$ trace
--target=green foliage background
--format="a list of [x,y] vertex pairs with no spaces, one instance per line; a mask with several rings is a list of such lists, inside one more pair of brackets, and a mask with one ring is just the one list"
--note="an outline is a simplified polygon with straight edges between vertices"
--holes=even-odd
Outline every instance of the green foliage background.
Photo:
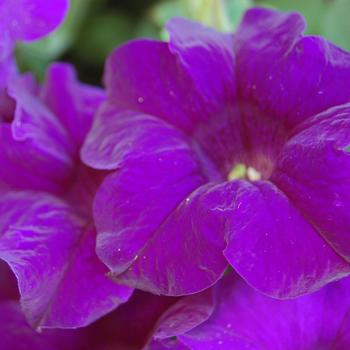
[[157,0],[71,0],[71,7],[64,23],[57,31],[40,41],[29,44],[20,43],[17,47],[16,53],[20,67],[24,71],[32,71],[42,80],[47,66],[53,60],[61,60],[71,62],[77,67],[80,78],[84,81],[91,83],[100,84],[105,57],[116,47],[128,40],[139,37],[149,37],[166,40],[167,35],[163,28],[166,21],[175,16],[182,16],[199,21],[223,31],[233,31],[238,24],[244,11],[250,7],[257,6],[265,6],[287,11],[298,11],[302,13],[308,22],[307,33],[324,36],[346,50],[350,50],[350,0]]

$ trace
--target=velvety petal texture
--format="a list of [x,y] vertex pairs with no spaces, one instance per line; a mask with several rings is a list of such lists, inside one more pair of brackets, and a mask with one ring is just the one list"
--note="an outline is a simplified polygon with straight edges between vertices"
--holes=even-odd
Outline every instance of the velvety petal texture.
[[[343,329],[350,306],[349,282],[348,278],[332,284],[313,294],[288,301],[279,301],[262,295],[256,292],[242,281],[231,274],[227,276],[214,287],[216,299],[216,309],[209,319],[194,329],[177,337],[177,341],[187,346],[190,350],[243,349],[288,349],[292,350],[327,349],[347,349],[350,344],[343,335]],[[177,349],[176,345],[169,349]]]
[[224,252],[225,256],[238,273],[253,286],[267,294],[280,298],[291,298],[318,289],[327,283],[345,276],[350,273],[350,265],[332,249],[313,226],[305,220],[301,212],[297,209],[286,195],[270,182],[266,181],[242,182],[237,187],[232,205],[228,206],[226,210],[232,210],[231,221],[232,225],[228,231],[227,240],[228,244]]
[[80,148],[91,125],[94,114],[105,97],[103,90],[77,82],[74,69],[70,65],[57,63],[49,68],[44,86],[38,85],[30,75],[12,75],[8,82],[4,97],[6,103],[0,121],[0,162],[2,170],[0,176],[0,188],[3,192],[0,201],[0,257],[8,263],[18,279],[22,308],[26,318],[33,328],[74,328],[86,326],[108,313],[129,299],[132,290],[113,281],[107,276],[108,270],[95,254],[96,232],[92,216],[92,202],[97,189],[105,175],[94,170],[81,163],[79,156]]
[[64,63],[51,64],[41,85],[29,74],[20,75],[11,56],[16,40],[34,40],[47,34],[62,22],[69,0],[52,1],[0,0],[0,135],[0,349],[99,350],[234,350],[274,350],[349,349],[350,301],[350,54],[319,37],[302,35],[306,23],[299,14],[256,8],[247,11],[235,34],[225,34],[178,17],[168,22],[169,41],[134,40],[113,51],[107,60],[104,75],[105,90],[80,83],[73,67]]
[[41,98],[45,104],[56,116],[60,122],[65,128],[75,145],[79,148],[83,142],[92,124],[94,114],[97,109],[105,97],[104,91],[100,88],[80,83],[77,79],[76,73],[72,65],[61,63],[54,63],[48,69],[46,75],[46,79],[40,93]]
[[[268,9],[256,8],[247,11],[235,35],[234,43],[237,62],[237,81],[240,98],[244,104],[255,105],[263,112],[266,118],[276,119],[287,127],[294,126],[309,117],[328,108],[348,101],[350,92],[348,82],[350,78],[350,58],[349,54],[321,37],[309,36],[302,36],[305,26],[304,19],[297,13],[282,13]],[[254,117],[249,114],[246,118]]]
[[336,252],[346,260],[350,262],[350,242],[349,238],[350,226],[350,180],[348,176],[350,169],[350,153],[347,148],[350,144],[350,105],[345,105],[334,107],[312,118],[301,124],[284,148],[276,163],[276,169],[272,177],[273,181],[284,191],[299,209],[305,218],[309,219],[317,231],[326,239]]
[[206,290],[206,291],[182,298],[169,308],[162,316],[159,320],[153,336],[154,339],[167,339],[187,332],[208,319],[214,311],[214,300],[211,289]]
[[[205,181],[206,175],[202,173],[200,161],[196,160],[196,153],[191,147],[183,134],[166,123],[154,117],[133,112],[113,113],[109,109],[98,116],[89,137],[89,141],[83,146],[82,158],[91,166],[103,168],[120,167],[118,171],[106,177],[96,195],[94,205],[94,219],[99,234],[97,242],[97,254],[109,267],[119,281],[127,281],[129,285],[157,293],[176,295],[186,294],[197,289],[196,285],[201,284],[203,288],[217,280],[224,271],[226,264],[221,253],[223,241],[208,232],[208,239],[193,240],[183,228],[191,227],[192,220],[199,222],[200,208],[200,193],[192,205],[189,199],[182,200]],[[187,270],[178,268],[177,261],[173,259],[174,251],[182,261],[188,261]],[[187,217],[183,215],[189,206],[193,207],[194,214]],[[170,239],[174,242],[171,246],[163,243]],[[215,246],[219,246],[216,254],[211,253]],[[156,143],[153,138],[154,134],[158,134]],[[199,252],[197,259],[192,255]],[[197,249],[199,243],[204,249]],[[169,249],[168,254],[164,254],[165,249]],[[149,239],[155,244],[148,244]],[[183,284],[176,283],[183,279]],[[158,201],[161,196],[164,200]],[[103,139],[103,143],[98,142]]]
[[21,192],[4,194],[1,199],[1,220],[0,257],[10,265],[18,278],[22,307],[27,316],[29,321],[35,328],[48,327],[74,328],[88,324],[127,300],[131,294],[131,290],[126,287],[119,286],[110,280],[104,275],[106,271],[104,266],[97,258],[94,251],[95,233],[93,228],[89,227],[75,216],[73,210],[65,203],[48,195],[31,192]]
[[0,162],[2,170],[0,175],[0,179],[15,188],[22,189],[31,189],[58,192],[67,184],[72,175],[74,150],[72,143],[68,139],[66,131],[55,115],[48,109],[38,96],[38,87],[31,76],[27,75],[15,78],[10,81],[8,86],[9,96],[13,103],[13,115],[8,121],[4,120],[0,123],[1,143]]
[[[298,13],[282,13],[268,9],[256,8],[247,11],[235,35],[223,34],[184,19],[174,19],[167,25],[170,35],[170,41],[135,40],[115,50],[107,60],[104,79],[108,95],[95,120],[82,148],[81,157],[86,165],[100,171],[110,171],[96,194],[93,211],[97,232],[97,254],[109,268],[115,280],[127,285],[155,293],[176,296],[195,293],[211,286],[221,278],[229,264],[253,287],[272,297],[286,299],[313,292],[330,282],[350,275],[349,252],[349,199],[348,172],[350,136],[348,128],[350,117],[347,103],[350,99],[350,55],[322,38],[303,35],[304,21]],[[235,168],[242,165],[249,170],[239,179],[234,173]],[[249,171],[259,175],[254,179],[250,177]]]

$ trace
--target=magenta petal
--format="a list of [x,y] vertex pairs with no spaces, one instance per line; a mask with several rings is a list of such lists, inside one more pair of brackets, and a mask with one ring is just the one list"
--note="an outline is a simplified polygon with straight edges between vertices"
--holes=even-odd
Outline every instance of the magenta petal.
[[206,27],[198,23],[187,20],[183,18],[176,18],[167,23],[167,28],[170,34],[169,50],[175,55],[185,71],[190,76],[198,94],[198,98],[203,100],[205,107],[202,112],[210,117],[214,117],[211,113],[217,113],[224,109],[226,104],[233,104],[236,97],[235,85],[235,71],[233,45],[233,39],[232,35],[222,33]]
[[293,300],[283,301],[275,300],[258,293],[241,281],[236,281],[230,276],[222,280],[215,287],[217,308],[211,317],[205,322],[193,330],[179,337],[181,341],[189,346],[191,350],[210,350],[223,349],[227,350],[260,349],[288,350],[333,349],[332,345],[339,331],[346,313],[350,305],[349,278],[327,286],[319,292]]
[[206,291],[182,298],[169,308],[162,316],[159,320],[152,338],[156,339],[165,339],[180,335],[187,332],[207,320],[214,310],[214,301],[211,289],[209,289]]
[[31,41],[46,35],[54,29],[61,23],[68,8],[69,0],[53,0],[49,1],[45,0],[0,0],[0,39],[2,43],[4,42],[8,44],[0,46],[0,57],[9,53],[10,50],[14,41],[19,40]]
[[45,194],[29,192],[7,193],[1,197],[1,220],[0,257],[8,263],[18,278],[22,306],[31,325],[37,328],[46,327],[74,328],[87,325],[127,300],[131,293],[130,289],[116,284],[106,277],[106,268],[97,258],[94,251],[95,241],[95,233],[93,229],[85,227],[84,223],[73,214],[70,207],[54,197]]
[[224,253],[228,260],[237,272],[251,285],[264,293],[277,298],[290,298],[316,290],[332,280],[338,279],[350,273],[350,265],[335,253],[327,243],[308,222],[284,194],[270,182],[258,182],[252,183],[242,182],[237,185],[235,200],[235,210],[231,218],[231,229],[227,237],[227,247]]
[[[192,137],[199,145],[202,151],[224,172],[229,172],[234,162],[239,161],[242,153],[243,139],[241,132],[243,127],[239,111],[236,88],[236,68],[233,47],[233,36],[210,29],[200,24],[180,18],[174,18],[166,25],[170,35],[169,49],[174,54],[186,73],[190,77],[194,85],[196,96],[196,100],[200,102],[199,111],[186,111],[187,115],[196,114],[191,118],[195,123]],[[188,91],[188,86],[183,88]],[[184,101],[188,101],[187,95]]]
[[232,36],[217,32],[194,22],[178,18],[169,22],[168,27],[170,34],[170,43],[141,40],[133,41],[115,50],[108,59],[105,72],[105,80],[109,102],[123,109],[137,111],[157,117],[180,129],[193,139],[219,168],[227,170],[232,164],[232,158],[238,158],[242,150],[240,131],[242,127],[239,117],[236,95],[235,70]]
[[[222,253],[225,246],[224,235],[225,225],[224,220],[220,220],[220,209],[214,210],[220,200],[225,201],[225,198],[218,198],[210,186],[203,186],[190,195],[192,185],[198,183],[194,175],[179,180],[174,177],[184,173],[176,173],[173,168],[175,159],[167,161],[165,157],[162,162],[155,161],[151,156],[130,167],[125,167],[106,179],[96,196],[95,205],[95,218],[98,228],[97,251],[102,260],[109,266],[118,281],[134,287],[160,294],[173,295],[182,295],[199,291],[215,283],[222,275],[227,265]],[[180,203],[174,205],[175,201],[180,201],[187,191],[188,197]],[[185,163],[176,162],[180,169],[185,170]],[[164,201],[154,201],[157,196],[163,196]],[[168,183],[162,182],[167,177]],[[157,169],[156,175],[152,169]]]
[[[184,239],[191,246],[200,239],[186,234],[184,229],[178,226],[185,220],[187,225],[191,225],[182,210],[172,218],[167,219],[177,207],[193,190],[202,185],[205,180],[196,152],[191,148],[183,134],[162,121],[151,116],[136,114],[132,112],[126,112],[117,116],[105,114],[93,129],[83,150],[83,159],[95,167],[121,167],[116,172],[106,177],[96,195],[94,205],[94,217],[98,233],[97,242],[97,254],[115,275],[121,274],[131,267],[140,256],[139,260],[149,265],[148,270],[154,277],[133,277],[129,284],[135,284],[142,289],[155,292],[168,291],[164,294],[182,294],[189,290],[185,280],[176,284],[175,275],[185,268],[186,263],[179,267],[171,255],[166,254],[162,249],[175,249]],[[209,273],[203,268],[202,273],[198,273],[196,280],[189,272],[186,279],[197,291],[218,278],[225,266],[223,257],[216,259],[220,251],[208,259],[221,272]],[[159,275],[154,263],[158,258],[173,259],[168,266],[169,271]],[[192,261],[193,268],[197,270],[198,260],[191,258],[192,251],[185,252],[182,248],[177,250],[177,254],[182,254]],[[149,257],[150,262],[145,258],[147,249],[153,249],[150,243],[156,239],[160,242],[155,245],[157,252]],[[169,243],[178,229],[182,232],[174,242],[165,246],[162,242],[165,238]],[[206,281],[203,286],[195,286],[204,276]],[[203,240],[203,246],[208,248],[212,241]],[[204,252],[199,251],[199,256],[206,260]],[[176,223],[169,229],[163,227],[170,226],[173,219]],[[174,275],[169,272],[172,268]]]
[[238,69],[237,74],[239,94],[242,104],[255,105],[269,118],[276,119],[287,123],[287,128],[316,113],[320,112],[332,106],[343,103],[349,100],[350,94],[348,86],[350,82],[350,58],[349,54],[320,37],[302,36],[305,25],[303,18],[298,13],[282,13],[268,9],[258,8],[248,10],[235,35],[235,47]]
[[[60,192],[70,178],[72,170],[72,164],[68,164],[59,160],[52,155],[48,154],[45,149],[41,148],[34,140],[17,141],[13,139],[11,128],[10,124],[0,124],[0,136],[1,140],[0,147],[0,165],[2,170],[0,173],[0,180],[15,188],[22,189],[44,190],[52,192]],[[39,153],[43,157],[38,157]]]
[[106,86],[109,100],[116,105],[127,109],[134,110],[160,117],[171,124],[188,131],[192,129],[200,117],[200,101],[194,90],[193,84],[190,78],[178,64],[176,58],[170,51],[167,43],[147,40],[137,40],[126,44],[114,51],[108,59],[106,65],[104,79]]
[[0,179],[6,183],[18,189],[34,189],[50,191],[57,191],[66,185],[72,175],[73,167],[73,148],[66,132],[56,117],[40,100],[37,95],[38,88],[30,76],[24,76],[11,81],[9,85],[9,94],[15,103],[14,119],[11,124],[6,122],[0,123],[1,143],[0,161],[1,167]]
[[170,157],[177,152],[185,154],[191,152],[188,142],[183,134],[170,125],[159,119],[152,116],[130,111],[124,111],[109,105],[105,105],[97,115],[94,121],[93,127],[86,140],[81,152],[82,160],[88,165],[96,169],[104,169],[111,170],[121,167],[130,160],[135,160],[152,155],[158,156],[160,161],[164,157]]
[[350,105],[335,107],[309,120],[301,125],[287,144],[278,159],[272,179],[289,197],[293,203],[297,206],[306,219],[310,221],[315,228],[343,258],[350,262],[350,174],[350,154],[347,148],[350,144]]
[[74,68],[70,65],[61,63],[54,63],[48,69],[46,79],[41,92],[41,98],[50,109],[57,117],[60,122],[66,129],[77,147],[80,147],[84,140],[87,133],[91,127],[94,114],[98,107],[105,97],[103,90],[96,87],[89,86],[78,82]]
[[[206,29],[200,25],[183,19],[177,19],[169,24],[171,39],[170,43],[142,40],[133,41],[115,50],[107,60],[105,75],[105,81],[110,102],[124,108],[138,111],[156,116],[180,128],[186,132],[192,132],[202,123],[206,122],[216,114],[223,114],[222,110],[226,108],[223,103],[232,104],[235,95],[233,54],[231,36]],[[178,31],[175,28],[178,22],[193,32],[192,36],[186,37],[186,30]],[[182,43],[184,39],[189,39],[187,44]],[[195,63],[196,70],[191,69]]]
[[206,291],[181,298],[167,309],[159,319],[154,328],[153,333],[144,349],[145,350],[153,350],[157,349],[161,350],[165,349],[180,350],[190,349],[189,348],[174,338],[188,332],[204,322],[211,316],[215,307],[213,295],[211,289],[207,289]]

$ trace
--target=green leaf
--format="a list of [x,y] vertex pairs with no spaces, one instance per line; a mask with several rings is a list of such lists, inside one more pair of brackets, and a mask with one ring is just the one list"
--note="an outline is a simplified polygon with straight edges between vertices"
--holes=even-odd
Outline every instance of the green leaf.
[[350,10],[350,0],[335,0],[328,4],[328,10],[325,15],[322,28],[322,34],[327,38],[338,45],[345,49],[350,50],[350,22],[349,18]]
[[96,15],[89,21],[88,25],[84,27],[73,49],[74,56],[77,57],[79,61],[87,65],[103,66],[105,60],[108,54],[116,47],[128,40],[134,37],[134,23],[133,19],[123,12],[115,10],[108,10]]
[[327,9],[326,1],[322,0],[270,0],[266,1],[262,1],[257,3],[264,6],[271,7],[284,11],[297,11],[301,13],[306,19],[307,23],[307,28],[306,32],[310,34],[320,34],[323,17]]

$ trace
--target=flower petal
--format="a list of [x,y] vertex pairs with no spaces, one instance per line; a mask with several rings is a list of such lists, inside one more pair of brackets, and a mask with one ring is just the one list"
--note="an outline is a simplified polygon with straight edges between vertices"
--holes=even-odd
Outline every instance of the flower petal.
[[236,190],[229,232],[226,237],[228,242],[224,253],[228,260],[237,272],[251,285],[260,291],[271,296],[279,298],[289,298],[314,291],[331,281],[350,274],[350,264],[337,255],[327,243],[308,222],[284,194],[270,182],[258,181],[252,183],[240,181],[236,185]]
[[[200,102],[195,94],[192,81],[189,77],[176,62],[176,58],[169,50],[168,43],[146,40],[137,40],[126,44],[115,50],[107,60],[104,77],[106,87],[109,101],[125,109],[133,110],[160,117],[171,124],[179,127],[185,130],[192,130],[195,120],[201,116],[198,113]],[[192,122],[191,117],[197,118]]]
[[350,161],[350,154],[347,148],[350,144],[350,105],[338,106],[310,119],[299,127],[284,149],[277,161],[272,179],[288,196],[293,203],[298,207],[304,216],[336,251],[345,259],[350,262]]
[[[310,116],[335,105],[347,102],[350,97],[350,55],[321,37],[301,36],[305,26],[303,18],[298,13],[282,13],[265,8],[256,8],[247,11],[235,35],[235,48],[238,68],[237,73],[239,95],[242,105],[257,106],[262,113],[268,118],[278,120],[289,128]],[[254,111],[246,112],[248,119],[253,118]]]
[[77,147],[81,146],[87,133],[91,127],[94,114],[100,104],[105,98],[103,90],[99,88],[79,83],[77,79],[75,70],[71,65],[62,63],[55,63],[49,67],[46,75],[46,79],[42,88],[41,97],[44,102],[57,117],[61,123],[66,129],[73,140]]
[[20,189],[36,189],[56,192],[66,186],[72,175],[73,167],[73,148],[67,134],[57,119],[44,105],[37,96],[37,87],[29,75],[12,80],[9,84],[9,94],[15,103],[14,121],[10,124],[6,122],[0,123],[1,143],[0,161],[1,169],[0,179],[11,186]]
[[222,33],[183,18],[174,18],[168,22],[166,27],[170,35],[169,49],[175,55],[185,71],[190,76],[199,95],[203,100],[204,111],[209,115],[215,113],[225,108],[227,104],[233,104],[236,97],[235,71],[233,45],[233,39],[232,35]]
[[179,152],[189,150],[189,146],[184,134],[183,134],[170,125],[155,117],[137,112],[125,110],[121,110],[111,105],[104,105],[103,109],[98,113],[94,121],[93,127],[86,140],[81,152],[82,159],[87,165],[96,169],[102,169],[111,170],[121,167],[129,160],[141,159],[145,156],[154,155],[160,155],[175,152]]
[[206,291],[188,296],[182,298],[169,308],[162,316],[159,320],[152,338],[156,339],[167,339],[187,332],[207,320],[213,312],[214,308],[214,301],[211,289],[207,289]]
[[231,169],[233,158],[237,159],[242,152],[242,145],[240,131],[242,127],[240,121],[236,99],[235,68],[232,36],[205,27],[197,23],[178,18],[168,22],[168,29],[170,33],[170,43],[140,40],[129,43],[114,51],[107,61],[105,73],[105,81],[110,102],[125,109],[135,110],[158,117],[181,130],[194,139],[217,167],[227,172]]
[[[209,118],[214,118],[226,108],[225,104],[232,104],[235,96],[234,73],[234,65],[232,45],[232,39],[230,35],[220,33],[184,19],[174,19],[168,26],[171,36],[170,43],[142,40],[133,41],[114,51],[107,61],[105,75],[105,81],[109,98],[111,102],[128,109],[135,110],[159,117],[186,132],[192,132],[200,124],[206,123]],[[182,28],[180,31],[175,28],[180,24]]]
[[95,231],[90,227],[85,227],[85,223],[78,219],[72,212],[69,206],[54,197],[45,194],[29,192],[14,192],[3,195],[0,202],[1,216],[0,226],[1,230],[0,247],[0,257],[8,263],[18,278],[22,305],[30,324],[37,328],[46,327],[74,328],[87,325],[127,300],[131,293],[131,289],[115,284],[105,276],[106,270],[104,266],[97,258],[94,251],[95,243]]
[[[214,284],[223,274],[227,267],[227,263],[222,253],[225,247],[226,215],[221,209],[231,198],[225,193],[217,191],[215,185],[208,184],[200,187],[195,191],[187,196],[163,221],[152,233],[148,240],[138,251],[129,267],[121,274],[115,276],[116,280],[131,286],[160,294],[171,295],[185,295],[200,291]],[[114,246],[119,248],[122,238],[120,234]],[[126,256],[122,248],[119,255]],[[125,212],[130,214],[130,208]],[[125,236],[128,232],[130,238],[130,232],[126,230]],[[159,207],[163,204],[159,201]],[[146,218],[151,216],[144,214]]]
[[323,348],[328,350],[333,343],[345,314],[350,304],[349,279],[329,285],[317,293],[287,301],[275,300],[258,293],[241,281],[234,280],[231,276],[227,276],[215,287],[217,299],[217,307],[210,319],[195,329],[179,337],[181,341],[190,346],[191,350],[231,349],[262,349],[291,350],[298,349],[303,350]]

